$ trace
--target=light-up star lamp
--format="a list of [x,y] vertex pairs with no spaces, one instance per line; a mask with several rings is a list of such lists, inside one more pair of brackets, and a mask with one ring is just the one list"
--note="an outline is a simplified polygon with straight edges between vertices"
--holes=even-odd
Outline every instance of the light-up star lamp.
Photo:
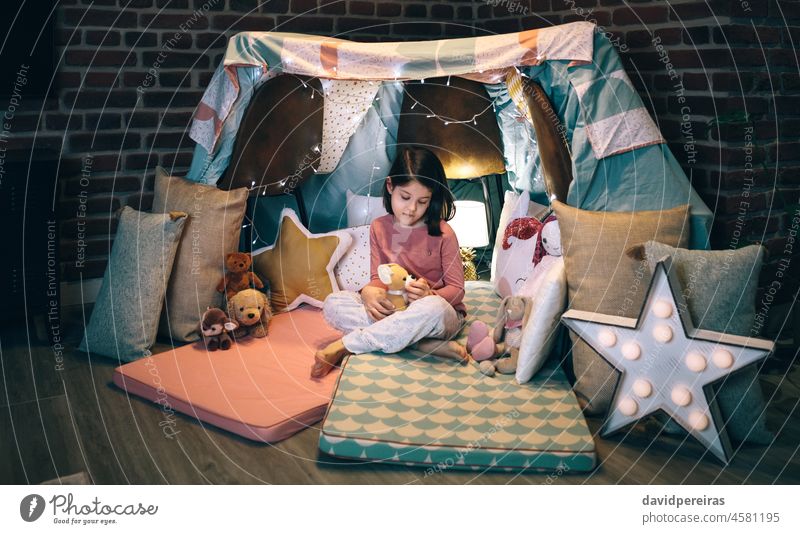
[[600,434],[606,436],[658,410],[663,410],[723,462],[727,465],[731,452],[731,445],[710,385],[735,371],[764,358],[774,350],[774,343],[765,340],[698,329],[693,326],[677,277],[670,268],[671,260],[667,256],[657,263],[639,318],[634,319],[569,309],[562,317],[562,322],[579,336],[620,373],[612,403]]

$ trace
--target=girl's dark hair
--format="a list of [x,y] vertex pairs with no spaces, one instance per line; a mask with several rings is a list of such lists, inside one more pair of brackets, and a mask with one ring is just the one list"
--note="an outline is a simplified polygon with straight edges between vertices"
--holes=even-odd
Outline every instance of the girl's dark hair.
[[[440,161],[434,153],[428,149],[418,146],[404,146],[399,151],[388,175],[393,187],[401,186],[414,180],[431,190],[431,199],[428,207],[424,215],[424,221],[427,226],[429,236],[441,236],[440,220],[451,220],[455,213],[455,209],[453,196],[449,189],[443,167]],[[383,196],[383,204],[388,213],[393,214],[391,203],[391,195],[385,186]]]

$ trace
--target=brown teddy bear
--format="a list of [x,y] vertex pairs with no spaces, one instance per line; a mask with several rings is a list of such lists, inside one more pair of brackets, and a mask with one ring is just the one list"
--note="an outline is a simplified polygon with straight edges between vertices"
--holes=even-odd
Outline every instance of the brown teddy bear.
[[264,287],[263,283],[258,276],[251,271],[252,258],[249,253],[238,252],[226,254],[225,262],[225,273],[223,278],[219,283],[216,289],[218,292],[225,293],[228,300],[237,293],[243,290],[250,288],[252,283],[255,288],[260,289]]
[[246,289],[237,293],[228,299],[228,314],[232,321],[238,323],[238,327],[234,332],[234,337],[238,339],[249,334],[255,337],[266,337],[269,321],[273,315],[269,302],[265,294],[254,289]]
[[232,342],[230,335],[238,326],[235,321],[231,321],[222,309],[208,307],[204,313],[198,326],[197,331],[204,343],[206,350],[211,351],[230,349]]
[[387,291],[387,297],[394,306],[396,311],[401,311],[407,308],[408,302],[408,298],[406,288],[414,279],[413,275],[409,274],[406,269],[399,265],[394,263],[382,264],[378,266],[378,275],[382,283],[388,286]]

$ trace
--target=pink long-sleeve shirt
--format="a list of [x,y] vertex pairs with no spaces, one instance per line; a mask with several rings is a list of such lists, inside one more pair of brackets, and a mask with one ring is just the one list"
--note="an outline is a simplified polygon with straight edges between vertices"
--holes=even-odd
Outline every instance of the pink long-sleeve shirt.
[[426,278],[434,293],[446,299],[461,315],[466,315],[466,308],[463,302],[464,292],[464,273],[459,251],[459,246],[454,230],[443,220],[440,224],[442,236],[429,236],[426,225],[411,228],[394,223],[394,217],[390,214],[378,218],[373,221],[370,228],[371,266],[371,280],[367,285],[384,288],[388,287],[381,282],[377,274],[378,266],[385,263],[397,263],[417,278]]

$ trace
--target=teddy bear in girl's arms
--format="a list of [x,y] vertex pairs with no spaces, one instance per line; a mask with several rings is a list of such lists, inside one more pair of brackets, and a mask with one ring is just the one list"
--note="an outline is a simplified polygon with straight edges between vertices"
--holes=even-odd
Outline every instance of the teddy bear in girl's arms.
[[208,307],[204,313],[198,326],[197,330],[203,341],[207,351],[225,350],[231,349],[232,340],[229,334],[238,328],[238,324],[230,319],[221,309]]
[[407,286],[415,280],[414,276],[408,273],[406,269],[396,263],[380,264],[377,270],[380,281],[388,286],[387,293],[387,297],[394,306],[395,311],[400,311],[406,309],[408,302]]
[[225,262],[225,273],[223,278],[219,283],[216,289],[218,292],[225,293],[227,298],[229,299],[239,292],[251,288],[251,283],[255,288],[260,289],[264,287],[263,283],[257,275],[250,270],[252,262],[252,257],[249,253],[238,252],[226,254]]
[[[337,291],[328,295],[323,306],[323,315],[328,324],[345,335],[316,352],[310,377],[320,379],[339,366],[347,355],[377,351],[395,353],[407,348],[428,355],[435,355],[466,364],[468,356],[464,347],[451,340],[461,328],[467,310],[464,301],[464,276],[456,234],[447,222],[455,214],[455,205],[442,164],[434,152],[424,147],[405,145],[399,149],[385,182],[383,201],[387,214],[372,221],[370,228],[370,257],[377,259],[370,264],[370,282],[358,293],[351,291]],[[401,292],[397,296],[389,293],[383,280],[393,280],[377,274],[379,265],[402,262],[404,268],[420,276],[411,283],[399,276],[390,289]],[[402,289],[407,291],[408,305],[402,295]],[[393,304],[388,297],[394,297],[399,306]]]

